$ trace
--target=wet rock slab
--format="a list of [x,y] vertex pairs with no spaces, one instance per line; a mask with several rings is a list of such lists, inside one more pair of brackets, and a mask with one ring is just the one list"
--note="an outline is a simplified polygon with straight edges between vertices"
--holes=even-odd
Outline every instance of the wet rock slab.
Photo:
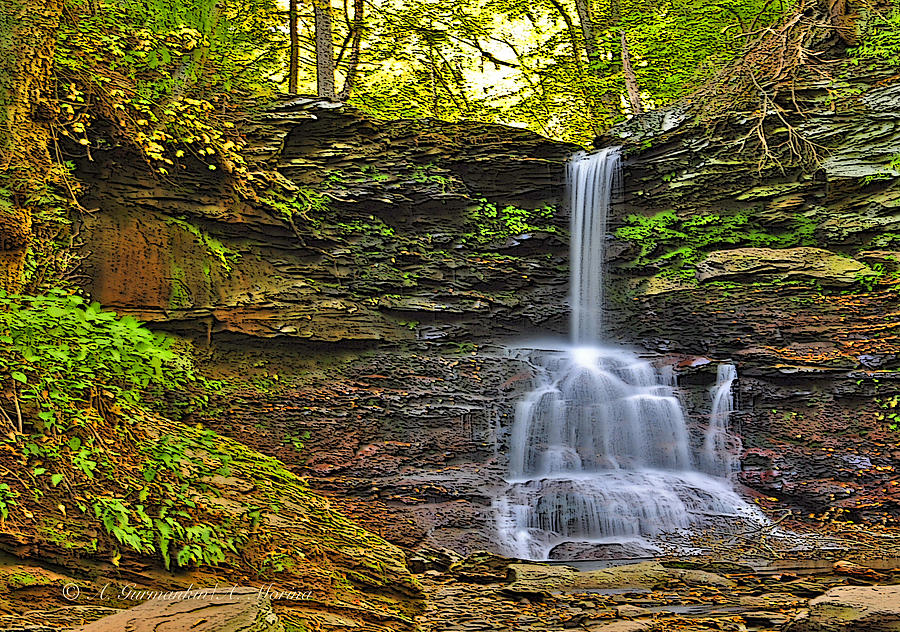
[[900,585],[892,586],[850,586],[831,589],[821,596],[810,601],[808,611],[802,613],[786,628],[786,632],[854,632],[858,631],[875,632],[900,632]]
[[570,590],[611,589],[625,587],[655,588],[677,583],[692,585],[721,587],[726,588],[734,586],[734,582],[720,575],[704,571],[689,569],[670,569],[657,562],[646,562],[592,571],[580,571],[564,566],[550,566],[539,564],[513,564],[509,565],[511,582],[509,591],[532,592],[562,590]]

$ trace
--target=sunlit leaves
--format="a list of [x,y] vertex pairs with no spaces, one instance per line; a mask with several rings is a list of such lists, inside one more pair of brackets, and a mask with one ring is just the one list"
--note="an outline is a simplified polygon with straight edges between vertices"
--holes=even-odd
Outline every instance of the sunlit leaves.
[[[85,148],[84,152],[123,140],[138,147],[161,174],[168,174],[179,159],[191,156],[207,164],[226,165],[228,171],[242,176],[246,169],[240,153],[241,142],[221,105],[231,99],[223,88],[241,90],[245,95],[262,94],[272,87],[265,78],[278,67],[282,36],[277,27],[282,20],[275,0],[254,0],[238,5],[207,0],[145,1],[130,0],[96,5],[85,0],[67,0],[68,10],[60,30],[56,64],[59,85],[59,133]],[[99,120],[115,124],[112,134],[107,126],[95,126]]]
[[626,32],[644,107],[651,109],[681,97],[739,53],[746,42],[745,34],[770,24],[792,5],[761,0],[712,2],[708,0],[667,0],[661,3],[632,0],[591,3],[594,54],[589,60],[574,0],[479,0],[419,2],[380,0],[372,4],[366,53],[369,65],[354,102],[383,116],[433,116],[450,120],[470,118],[525,125],[544,134],[588,144],[596,134],[626,116],[621,59],[621,33]]

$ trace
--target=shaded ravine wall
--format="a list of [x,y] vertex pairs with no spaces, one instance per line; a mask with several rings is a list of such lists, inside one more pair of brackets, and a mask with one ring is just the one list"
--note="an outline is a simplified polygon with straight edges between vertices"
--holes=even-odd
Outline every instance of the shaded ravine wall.
[[[576,149],[511,127],[431,121],[376,121],[354,110],[297,99],[245,124],[257,170],[275,170],[302,190],[291,195],[276,187],[258,203],[242,202],[214,172],[190,169],[170,184],[153,180],[129,156],[101,155],[79,172],[90,184],[86,206],[101,209],[85,221],[88,288],[102,303],[195,339],[208,370],[226,380],[225,392],[197,419],[282,459],[366,526],[400,545],[490,549],[490,498],[503,479],[506,434],[514,401],[529,385],[530,369],[504,357],[505,342],[567,329],[567,218],[561,210],[548,220],[535,212],[525,235],[503,235],[501,223],[475,219],[484,203],[533,209],[560,202],[565,159]],[[864,92],[809,123],[824,145],[839,137],[844,147],[816,171],[759,169],[755,149],[735,150],[741,117],[712,138],[671,111],[619,128],[604,142],[626,145],[626,192],[614,230],[636,225],[627,215],[672,212],[678,217],[746,214],[754,225],[710,238],[709,227],[692,228],[691,242],[705,244],[682,273],[659,257],[676,248],[656,221],[647,237],[629,240],[625,231],[612,242],[610,319],[616,338],[646,348],[661,363],[675,363],[695,427],[701,427],[717,359],[736,361],[741,376],[735,420],[747,449],[741,478],[749,493],[780,499],[763,504],[817,511],[836,504],[867,515],[877,497],[892,512],[900,499],[891,465],[900,452],[875,403],[894,394],[897,302],[890,275],[893,242],[881,239],[900,224],[895,176],[864,184],[860,178],[884,167],[884,154],[866,149],[876,142],[889,150],[900,142],[900,89],[895,79],[871,90],[863,77]],[[826,109],[827,87],[810,86],[802,95]],[[292,224],[285,217],[285,198],[294,198]]]

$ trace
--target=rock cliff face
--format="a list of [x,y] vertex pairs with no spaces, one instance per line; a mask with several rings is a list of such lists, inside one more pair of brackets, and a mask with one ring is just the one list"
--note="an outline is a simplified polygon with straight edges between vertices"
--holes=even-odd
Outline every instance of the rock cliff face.
[[560,201],[565,160],[577,148],[552,142],[527,131],[488,125],[373,120],[356,111],[303,100],[286,103],[245,126],[259,178],[269,179],[257,203],[244,203],[217,175],[197,169],[170,182],[152,181],[125,156],[109,155],[83,167],[81,176],[93,183],[86,207],[101,209],[85,221],[88,289],[101,303],[195,338],[209,348],[209,367],[227,380],[227,392],[203,421],[285,461],[320,489],[351,500],[344,508],[370,528],[401,544],[453,544],[465,550],[490,546],[489,509],[493,486],[501,482],[503,449],[496,438],[511,405],[507,398],[529,375],[503,357],[502,339],[565,328],[566,256],[565,216],[544,208]]
[[[900,81],[879,69],[836,64],[829,69],[833,80],[800,80],[793,94],[776,103],[782,113],[738,112],[715,122],[717,131],[705,135],[685,117],[691,106],[652,115],[616,130],[604,142],[623,142],[630,152],[623,216],[616,231],[619,254],[614,264],[619,309],[612,310],[620,332],[650,349],[736,361],[741,378],[737,420],[746,448],[742,481],[763,493],[817,512],[830,505],[863,515],[883,502],[881,509],[897,512],[900,491],[893,467],[900,455],[892,410],[897,401],[898,333],[897,252],[900,241],[900,170]],[[818,155],[819,165],[804,169],[787,148],[792,143]],[[761,160],[760,132],[779,162]]]
[[[566,158],[576,149],[509,127],[430,121],[376,121],[357,111],[301,100],[285,103],[244,126],[261,182],[259,200],[245,203],[216,173],[187,170],[172,182],[153,181],[127,157],[111,152],[80,168],[91,187],[85,207],[100,209],[85,220],[88,288],[97,300],[198,340],[211,371],[226,379],[226,391],[203,421],[283,460],[365,525],[404,546],[438,545],[467,550],[491,547],[491,497],[502,481],[506,437],[515,400],[529,386],[530,368],[507,358],[503,345],[524,337],[566,331],[567,217],[559,207]],[[615,337],[647,349],[662,364],[675,364],[696,429],[702,428],[716,360],[734,360],[741,377],[735,422],[745,444],[743,482],[757,493],[817,512],[836,505],[865,515],[877,497],[895,512],[900,494],[891,463],[900,457],[890,419],[878,419],[896,400],[898,304],[894,281],[900,246],[900,191],[891,159],[900,149],[900,82],[873,71],[837,87],[814,82],[797,91],[806,111],[795,123],[814,144],[832,148],[818,170],[760,165],[757,148],[739,142],[756,123],[751,113],[734,115],[710,133],[674,108],[619,128],[602,142],[626,145],[626,188],[609,249],[612,279],[610,317]],[[774,121],[763,120],[766,133],[781,134]]]

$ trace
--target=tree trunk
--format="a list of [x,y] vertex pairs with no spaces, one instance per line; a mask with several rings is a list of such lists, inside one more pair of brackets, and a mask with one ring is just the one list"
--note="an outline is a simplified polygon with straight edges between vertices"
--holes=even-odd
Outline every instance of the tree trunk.
[[582,47],[579,42],[577,29],[572,18],[559,0],[549,0],[550,4],[555,8],[562,18],[565,24],[573,54],[573,60],[578,81],[576,82],[584,98],[585,103],[591,117],[595,120],[600,120],[600,109],[595,99],[587,85],[585,70],[582,57]]
[[352,34],[351,51],[348,68],[344,84],[339,97],[340,101],[345,101],[350,97],[356,81],[357,77],[361,48],[362,33],[364,14],[364,0],[354,0],[354,12],[352,26]]
[[32,237],[32,207],[45,189],[47,181],[53,178],[53,163],[49,154],[50,133],[49,124],[55,115],[55,105],[50,82],[54,60],[57,33],[62,12],[63,0],[4,0],[0,5],[0,190],[0,224],[0,289],[14,292],[20,290],[26,256]]
[[[621,111],[621,100],[619,92],[614,89],[610,89],[600,95],[599,100],[607,111],[613,116]],[[600,25],[599,30],[604,31],[614,28],[620,21],[620,0],[610,0],[608,14]]]
[[589,62],[593,62],[597,61],[597,54],[595,40],[595,27],[589,5],[589,0],[576,0],[576,7],[578,14],[584,42],[584,46]]
[[631,61],[626,35],[623,30],[621,38],[622,56],[622,61],[628,100],[631,108],[632,114],[636,115],[642,113],[642,109],[641,104],[638,85]]
[[830,23],[833,25],[838,34],[845,43],[851,46],[858,44],[858,36],[857,32],[856,21],[858,14],[852,14],[848,11],[847,0],[824,0],[828,14]]
[[288,79],[288,92],[291,94],[297,94],[299,77],[299,25],[298,0],[289,0],[289,29],[290,41]]
[[320,98],[335,100],[334,55],[334,50],[332,38],[332,17],[330,0],[312,0],[314,12],[317,73],[317,93]]
[[579,77],[583,77],[584,73],[581,54],[581,49],[578,42],[577,31],[573,20],[562,4],[557,0],[549,0],[550,4],[555,8],[562,18],[566,26],[567,31],[572,49],[573,55],[573,60]]

